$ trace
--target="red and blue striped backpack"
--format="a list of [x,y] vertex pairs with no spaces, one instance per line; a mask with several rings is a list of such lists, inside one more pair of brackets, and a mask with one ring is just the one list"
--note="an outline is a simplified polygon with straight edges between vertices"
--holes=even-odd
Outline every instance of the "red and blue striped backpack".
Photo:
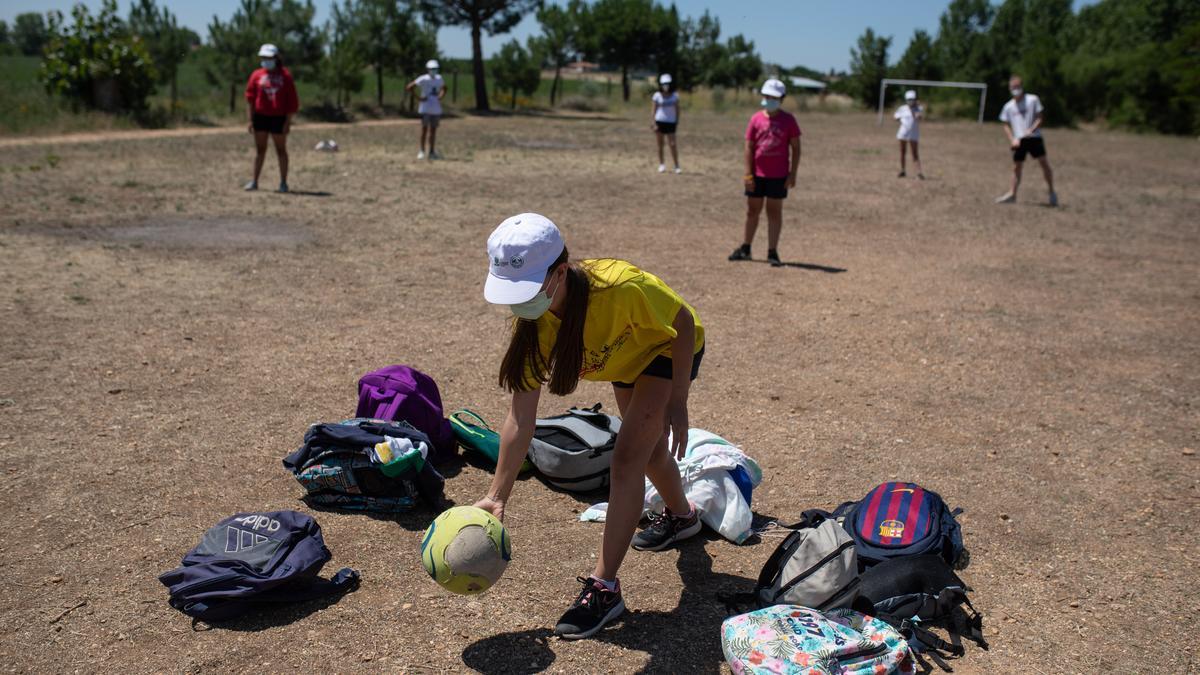
[[889,559],[929,554],[940,555],[949,565],[961,568],[966,560],[960,527],[955,518],[962,509],[951,510],[937,493],[910,482],[888,482],[875,487],[861,501],[844,503],[833,512],[833,517],[838,520],[854,540],[860,567],[864,569]]

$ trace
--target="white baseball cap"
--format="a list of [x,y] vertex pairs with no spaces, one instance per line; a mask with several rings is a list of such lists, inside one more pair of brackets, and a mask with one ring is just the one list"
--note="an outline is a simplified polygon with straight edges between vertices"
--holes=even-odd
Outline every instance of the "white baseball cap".
[[484,289],[484,297],[489,303],[508,305],[521,303],[530,300],[538,293],[551,265],[562,253],[565,247],[561,234],[555,224],[544,216],[534,213],[522,213],[504,220],[489,236],[487,244],[490,266]]
[[274,44],[266,43],[260,46],[257,56],[269,58],[275,58],[278,54],[278,49]]
[[906,100],[915,100],[917,97],[917,93],[913,90],[907,90],[904,96]]
[[760,92],[764,95],[779,97],[783,97],[786,93],[786,88],[783,82],[775,78],[770,78],[765,81],[761,88]]
[[436,59],[432,59],[427,61],[425,65],[426,69],[436,69],[440,67],[438,62]]
[[670,84],[673,80],[671,74],[662,74],[659,79],[660,84]]

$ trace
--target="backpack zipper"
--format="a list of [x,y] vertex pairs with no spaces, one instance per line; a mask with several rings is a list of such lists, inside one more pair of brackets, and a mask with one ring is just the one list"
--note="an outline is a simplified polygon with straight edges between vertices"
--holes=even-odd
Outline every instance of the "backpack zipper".
[[779,591],[775,595],[776,598],[789,591],[795,586],[823,566],[833,560],[839,557],[848,549],[854,547],[855,541],[847,541],[842,544],[836,549],[801,574],[795,577],[785,585],[781,586]]
[[838,655],[834,657],[838,662],[843,662],[861,659],[865,657],[873,658],[882,655],[888,651],[888,647],[886,643],[881,643],[869,650],[855,652],[851,654]]
[[171,593],[172,596],[179,596],[197,589],[223,582],[242,576],[241,573],[231,572],[213,578],[201,581],[193,582],[182,587]]

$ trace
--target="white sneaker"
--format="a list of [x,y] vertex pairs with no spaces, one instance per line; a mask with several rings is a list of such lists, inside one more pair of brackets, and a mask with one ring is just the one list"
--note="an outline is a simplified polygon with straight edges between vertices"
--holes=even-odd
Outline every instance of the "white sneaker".
[[657,169],[658,173],[665,173],[666,171],[666,165],[664,164],[660,164]]
[[426,153],[423,151],[419,151],[417,155],[417,159],[419,160],[427,158],[426,157]]
[[246,191],[254,191],[258,189],[258,182],[253,180],[246,183],[243,189]]
[[681,168],[677,165],[676,165],[673,171],[676,174],[681,174],[682,172]]
[[1049,206],[1054,207],[1058,207],[1058,200],[1056,192],[1049,192]]
[[1010,204],[1016,202],[1016,198],[1014,194],[1010,192],[995,199],[995,204]]

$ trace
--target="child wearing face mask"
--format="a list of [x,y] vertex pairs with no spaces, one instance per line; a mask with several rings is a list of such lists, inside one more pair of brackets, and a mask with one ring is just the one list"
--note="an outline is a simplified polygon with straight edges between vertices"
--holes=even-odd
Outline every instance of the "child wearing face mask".
[[248,131],[254,136],[256,149],[252,180],[243,187],[248,191],[256,190],[267,150],[268,138],[274,143],[280,170],[279,192],[288,193],[287,179],[289,162],[286,144],[292,119],[299,106],[295,84],[289,71],[284,67],[277,46],[268,43],[261,46],[258,53],[261,67],[251,74],[245,90],[248,118]]
[[[487,302],[508,306],[517,318],[499,371],[499,384],[512,393],[510,410],[501,428],[499,460],[489,491],[476,505],[503,519],[511,490],[534,433],[540,392],[545,384],[554,395],[570,395],[581,379],[611,382],[623,422],[616,440],[611,467],[609,505],[597,564],[589,577],[577,577],[583,587],[554,629],[564,639],[588,638],[624,611],[625,605],[617,575],[627,549],[658,551],[699,532],[701,525],[696,509],[687,501],[675,458],[684,456],[688,427],[688,394],[704,354],[704,329],[695,310],[659,278],[619,259],[572,261],[557,226],[544,216],[527,212],[504,220],[488,238],[490,269],[483,291]],[[666,505],[664,513],[651,515],[649,527],[633,536],[642,513],[646,477],[656,486]],[[674,434],[669,448],[667,430]]]
[[679,118],[679,95],[674,91],[672,75],[663,73],[659,78],[660,90],[652,95],[652,127],[656,135],[659,163],[658,172],[663,174],[666,170],[664,159],[664,136],[668,143],[674,164],[674,174],[681,174],[676,143],[676,131]]
[[801,152],[800,137],[802,133],[794,116],[779,108],[786,94],[786,88],[782,81],[771,77],[761,87],[761,109],[752,116],[746,129],[744,152],[745,173],[743,183],[747,206],[743,244],[728,257],[732,261],[750,260],[752,243],[758,227],[759,216],[765,204],[768,221],[768,260],[775,268],[783,265],[778,255],[777,248],[782,226],[782,204],[790,189],[795,187]]
[[[433,59],[426,62],[427,73],[420,76],[406,86],[406,90],[417,89],[419,101],[418,113],[421,117],[420,149],[417,158],[430,160],[441,159],[441,155],[436,152],[435,147],[437,131],[442,113],[441,100],[447,94],[444,80],[439,73],[439,64],[437,60]],[[428,154],[426,154],[426,141],[428,137]]]

